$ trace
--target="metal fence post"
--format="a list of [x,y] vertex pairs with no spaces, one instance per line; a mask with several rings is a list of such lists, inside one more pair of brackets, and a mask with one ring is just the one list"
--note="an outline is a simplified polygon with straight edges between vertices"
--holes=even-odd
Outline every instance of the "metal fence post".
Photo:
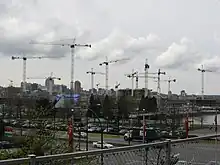
[[145,149],[144,147],[145,153],[145,165],[149,164],[148,163],[148,152],[149,148],[147,146]]
[[171,165],[171,140],[169,139],[165,140],[167,141],[166,148],[167,148],[166,153],[166,165]]
[[35,154],[31,154],[27,156],[30,158],[30,165],[36,165],[36,155]]

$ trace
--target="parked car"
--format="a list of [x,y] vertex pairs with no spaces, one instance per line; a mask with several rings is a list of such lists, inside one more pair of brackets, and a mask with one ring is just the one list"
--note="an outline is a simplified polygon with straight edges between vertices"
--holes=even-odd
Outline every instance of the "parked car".
[[[111,144],[104,142],[103,143],[103,148],[108,149],[108,148],[112,148],[115,147]],[[97,141],[99,142],[93,142],[93,147],[96,148],[101,148],[101,141]]]

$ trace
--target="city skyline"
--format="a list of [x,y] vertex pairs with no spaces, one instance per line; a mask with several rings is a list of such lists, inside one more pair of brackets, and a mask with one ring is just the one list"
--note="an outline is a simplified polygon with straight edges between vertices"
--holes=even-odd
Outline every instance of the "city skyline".
[[[61,0],[48,0],[47,2],[32,0],[25,2],[17,0],[12,2],[4,0],[0,8],[0,26],[1,30],[0,55],[1,60],[0,71],[2,77],[0,80],[0,85],[9,86],[9,79],[13,80],[16,87],[22,80],[22,60],[11,61],[11,56],[16,55],[18,56],[24,53],[28,56],[51,56],[52,59],[31,60],[27,60],[27,77],[32,77],[49,76],[50,72],[53,72],[55,76],[61,77],[61,81],[56,81],[56,84],[63,84],[69,87],[70,81],[70,49],[67,47],[39,45],[31,45],[28,43],[32,40],[48,42],[77,36],[77,43],[84,43],[91,44],[93,48],[77,48],[75,64],[75,72],[74,81],[79,79],[84,89],[90,89],[91,85],[90,81],[91,77],[85,73],[93,68],[97,72],[105,72],[105,68],[98,65],[105,60],[106,55],[112,60],[128,57],[130,61],[110,65],[109,87],[114,88],[116,81],[121,83],[120,88],[131,88],[131,80],[124,75],[132,72],[132,69],[139,72],[144,72],[144,67],[145,59],[148,58],[150,67],[149,72],[156,72],[160,68],[168,74],[165,76],[161,75],[161,79],[176,78],[177,82],[171,84],[171,92],[179,94],[182,89],[191,94],[201,94],[201,73],[196,70],[202,64],[208,69],[215,71],[219,70],[220,59],[219,55],[220,33],[220,19],[217,18],[220,13],[220,2],[213,0],[210,1],[200,0],[191,1],[187,0],[181,0],[177,2],[173,0],[169,0],[165,2],[160,1],[140,0],[133,2],[112,0],[104,2],[99,0],[95,0],[90,2],[82,0],[66,0],[64,4]],[[220,73],[205,73],[205,94],[220,94],[219,82],[220,80]],[[95,75],[95,83],[99,83],[103,89],[105,85],[105,77],[101,75]],[[156,91],[157,83],[149,79],[149,88]],[[168,87],[168,83],[162,82],[161,87],[162,93],[167,93]],[[139,79],[139,87],[144,89],[144,79]],[[44,80],[35,80],[35,82],[43,84]],[[58,42],[70,42],[70,40],[66,40]],[[30,80],[26,82],[34,82]]]

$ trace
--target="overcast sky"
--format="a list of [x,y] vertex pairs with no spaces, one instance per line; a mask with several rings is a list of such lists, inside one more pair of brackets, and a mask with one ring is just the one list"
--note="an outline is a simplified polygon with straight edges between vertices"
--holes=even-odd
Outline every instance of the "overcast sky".
[[[52,59],[30,60],[27,61],[27,77],[41,77],[49,76],[51,71],[56,76],[61,77],[63,80],[56,82],[65,84],[69,86],[70,78],[70,50],[68,47],[41,45],[32,45],[28,43],[32,40],[43,42],[70,43],[72,37],[77,36],[77,43],[87,43],[92,44],[92,48],[77,48],[76,52],[75,71],[75,80],[81,80],[83,88],[90,89],[90,76],[84,73],[92,68],[96,71],[101,72],[105,72],[104,66],[97,65],[104,60],[106,55],[111,60],[126,58],[131,58],[128,61],[110,65],[109,86],[114,87],[116,81],[121,83],[121,88],[131,88],[131,81],[123,75],[129,73],[134,69],[140,72],[144,72],[144,63],[146,58],[148,58],[150,68],[149,72],[156,72],[159,68],[167,73],[166,76],[161,76],[161,79],[176,78],[177,82],[171,85],[172,91],[179,94],[183,88],[188,93],[201,94],[201,75],[196,68],[202,64],[207,68],[217,72],[220,71],[220,1],[216,0],[107,0],[15,0],[1,0],[0,5],[0,56],[1,59],[0,70],[1,75],[0,84],[6,87],[9,83],[8,79],[13,80],[15,85],[19,85],[22,80],[22,60],[11,60],[11,56],[14,55],[20,56],[22,52],[28,56],[46,56],[53,57]],[[205,94],[219,94],[220,90],[220,73],[207,73],[205,75]],[[99,83],[104,87],[105,83],[105,79],[103,75],[95,75],[95,83]],[[156,90],[156,82],[149,80],[149,87]],[[167,93],[167,83],[162,82],[162,91]],[[144,79],[140,79],[139,83],[139,87],[144,87]],[[45,80],[31,80],[42,84]]]

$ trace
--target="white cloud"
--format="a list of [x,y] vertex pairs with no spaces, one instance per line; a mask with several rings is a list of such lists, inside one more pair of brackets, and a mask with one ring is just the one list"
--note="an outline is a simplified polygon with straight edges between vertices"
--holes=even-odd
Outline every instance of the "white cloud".
[[122,58],[126,57],[130,58],[141,55],[143,52],[153,50],[151,49],[156,49],[159,41],[160,41],[160,38],[155,34],[150,34],[145,37],[133,37],[129,35],[118,29],[114,29],[107,37],[97,42],[92,43],[92,48],[90,49],[82,50],[78,52],[78,56],[79,56],[84,59],[86,59],[93,60],[98,58],[108,56],[110,60],[111,59]]
[[162,53],[157,57],[155,62],[158,67],[165,68],[172,68],[170,69],[182,68],[186,69],[192,67],[200,61],[198,60],[202,60],[201,58],[202,56],[196,49],[194,44],[193,41],[189,40],[189,39],[184,37],[184,38],[181,39],[179,43],[177,43],[175,42],[170,45],[166,51]]

